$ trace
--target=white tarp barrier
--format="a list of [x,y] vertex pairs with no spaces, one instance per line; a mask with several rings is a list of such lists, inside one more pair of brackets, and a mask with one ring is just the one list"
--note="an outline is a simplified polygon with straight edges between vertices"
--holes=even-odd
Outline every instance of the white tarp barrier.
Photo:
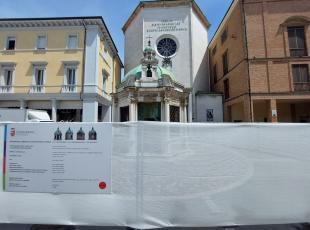
[[193,227],[208,226],[280,224],[301,222],[310,222],[310,125],[304,124],[200,124],[136,123],[115,123],[113,127],[112,178],[112,194],[97,195],[21,193],[0,192],[0,223],[9,223],[115,226],[129,226],[143,229],[147,228],[177,226]]

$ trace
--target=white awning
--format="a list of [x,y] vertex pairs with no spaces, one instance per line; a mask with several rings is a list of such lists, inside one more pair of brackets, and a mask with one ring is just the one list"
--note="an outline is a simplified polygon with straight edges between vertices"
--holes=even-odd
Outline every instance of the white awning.
[[47,112],[45,111],[41,111],[29,110],[28,113],[28,120],[38,120],[47,121],[51,120]]

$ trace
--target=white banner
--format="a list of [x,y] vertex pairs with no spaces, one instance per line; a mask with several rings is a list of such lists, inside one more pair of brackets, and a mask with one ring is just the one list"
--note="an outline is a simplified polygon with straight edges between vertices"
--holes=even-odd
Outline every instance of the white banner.
[[[0,222],[5,223],[83,225],[108,226],[127,226],[143,229],[161,227],[195,227],[299,223],[310,222],[310,124],[180,124],[139,122],[137,123],[113,123],[112,180],[111,194],[62,194],[11,192],[0,191]],[[53,129],[42,132],[42,139],[54,142],[54,134],[59,124],[55,124]],[[85,158],[84,167],[77,167],[83,172],[93,165]],[[86,134],[91,130],[92,125],[82,126]],[[102,123],[94,127],[99,135]],[[75,135],[81,125],[77,125],[74,129]],[[61,129],[64,134],[69,127],[67,126]],[[96,178],[101,179],[102,174],[97,173]],[[43,129],[46,124],[36,124]],[[104,149],[105,141],[99,149]],[[98,189],[98,181],[93,188]]]
[[45,123],[21,124],[6,124],[5,139],[5,147],[4,152],[5,160],[4,181],[5,191],[14,192],[35,192],[58,193],[111,193],[111,162],[112,140],[112,124],[101,124],[53,123]]

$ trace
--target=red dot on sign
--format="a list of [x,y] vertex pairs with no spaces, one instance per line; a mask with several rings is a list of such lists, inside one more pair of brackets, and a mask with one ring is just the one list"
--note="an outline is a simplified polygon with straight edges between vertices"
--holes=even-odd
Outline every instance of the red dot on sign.
[[103,190],[106,188],[106,183],[104,182],[100,182],[99,184],[99,188]]

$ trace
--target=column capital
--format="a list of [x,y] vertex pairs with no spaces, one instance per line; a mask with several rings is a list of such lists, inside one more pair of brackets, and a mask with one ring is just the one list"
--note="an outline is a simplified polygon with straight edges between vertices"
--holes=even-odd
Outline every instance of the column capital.
[[134,104],[138,102],[137,98],[133,97],[128,97],[129,102],[132,104]]
[[58,100],[57,102],[57,99],[51,99],[51,102],[57,104]]
[[163,100],[165,103],[169,103],[170,102],[170,98],[166,97],[164,97]]
[[187,100],[184,100],[180,101],[180,106],[184,106],[183,107],[188,105],[188,101]]

